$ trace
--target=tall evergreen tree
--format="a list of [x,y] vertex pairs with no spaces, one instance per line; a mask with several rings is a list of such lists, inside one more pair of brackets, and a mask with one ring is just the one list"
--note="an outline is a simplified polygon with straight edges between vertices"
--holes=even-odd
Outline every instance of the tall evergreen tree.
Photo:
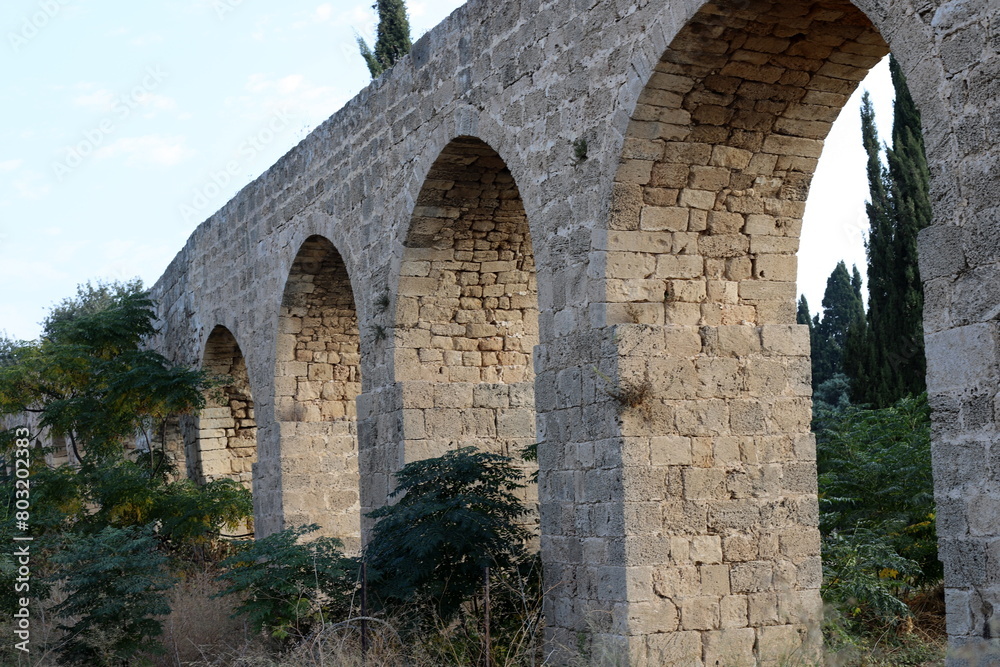
[[798,303],[796,319],[797,324],[809,326],[811,333],[812,325],[811,315],[806,297],[801,294]]
[[867,168],[871,200],[867,206],[870,228],[866,248],[868,259],[869,305],[865,330],[858,328],[850,337],[845,367],[852,380],[852,399],[885,408],[903,397],[924,392],[926,363],[923,348],[922,319],[923,296],[917,262],[917,233],[930,223],[929,175],[924,150],[919,114],[898,64],[891,57],[890,69],[896,93],[891,149],[886,150],[887,166],[883,165],[870,97],[865,93],[861,113],[863,141],[868,158]]
[[410,28],[404,0],[377,0],[372,8],[377,10],[379,19],[374,50],[359,36],[357,40],[361,54],[365,60],[371,75],[374,80],[411,50]]
[[[859,322],[864,320],[864,306],[852,276],[847,269],[845,264],[842,260],[836,266],[828,279],[823,301],[823,318],[814,320],[812,360],[814,390],[834,375],[843,372],[843,354],[848,341],[848,332]],[[855,275],[860,278],[855,267]]]
[[863,304],[862,287],[863,284],[861,275],[855,264],[852,268],[851,285],[858,300]]
[[816,336],[818,325],[818,318],[814,321],[812,318],[810,309],[805,295],[800,295],[797,308],[796,321],[797,324],[808,326],[813,365],[815,366],[815,357],[817,349],[819,345]]

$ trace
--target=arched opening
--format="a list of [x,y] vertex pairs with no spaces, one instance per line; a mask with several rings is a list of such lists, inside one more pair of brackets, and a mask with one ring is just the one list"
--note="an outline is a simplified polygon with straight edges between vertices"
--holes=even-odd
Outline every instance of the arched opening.
[[503,159],[487,143],[472,137],[459,137],[448,144],[430,169],[414,209],[403,253],[396,313],[395,350],[396,379],[404,384],[404,414],[405,462],[441,455],[449,449],[468,445],[518,458],[522,448],[535,442],[533,349],[538,340],[538,303],[536,277],[528,220],[515,182]]
[[328,239],[313,235],[303,243],[292,265],[283,294],[279,318],[275,381],[276,417],[281,429],[281,487],[285,526],[317,522],[323,534],[340,538],[350,552],[360,548],[360,515],[356,399],[361,389],[360,340],[354,297],[343,257]]
[[664,54],[641,95],[627,132],[621,165],[616,176],[610,230],[644,234],[640,237],[613,234],[608,256],[608,310],[611,323],[639,320],[694,325],[794,323],[795,257],[808,188],[828,131],[860,80],[889,50],[866,16],[847,1],[775,3],[764,0],[706,4],[679,33]]
[[815,445],[810,433],[809,334],[794,325],[798,239],[810,182],[829,129],[858,83],[889,49],[868,18],[847,0],[776,2],[769,0],[726,0],[705,4],[678,33],[653,69],[630,120],[613,191],[604,258],[607,324],[665,334],[661,344],[647,345],[616,360],[617,381],[623,387],[648,388],[644,410],[626,410],[621,417],[627,590],[642,591],[630,597],[628,618],[619,627],[642,664],[669,664],[679,655],[697,656],[707,664],[775,664],[793,657],[807,661],[818,655],[822,573],[817,515]]
[[199,413],[196,426],[197,441],[194,471],[194,478],[200,483],[226,478],[239,482],[248,489],[252,489],[253,466],[257,459],[257,427],[254,414],[254,406],[247,366],[238,343],[230,331],[222,326],[218,326],[211,332],[205,347],[202,369],[221,380],[224,384],[206,392],[206,407]]

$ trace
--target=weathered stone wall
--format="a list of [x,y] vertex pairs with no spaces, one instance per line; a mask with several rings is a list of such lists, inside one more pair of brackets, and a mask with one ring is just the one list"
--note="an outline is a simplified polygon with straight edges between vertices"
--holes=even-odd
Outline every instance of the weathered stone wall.
[[[404,389],[403,413],[404,457],[405,462],[436,456],[456,447],[469,446],[518,458],[522,449],[535,441],[532,353],[538,341],[538,308],[537,283],[528,222],[515,181],[498,153],[478,139],[463,136],[448,144],[432,166],[415,206],[403,254],[398,291],[395,338],[396,379]],[[536,495],[533,489],[525,491],[525,499],[533,504]],[[528,475],[535,467],[522,464]]]
[[324,532],[341,538],[351,552],[360,548],[360,517],[356,427],[357,413],[355,400],[361,389],[360,342],[354,299],[348,274],[341,256],[328,240],[315,235],[307,239],[298,252],[285,285],[279,317],[276,358],[275,391],[277,417],[281,430],[282,493],[285,508],[284,519],[287,524],[318,523]]
[[189,430],[196,440],[187,450],[195,454],[188,459],[191,465],[188,471],[189,477],[204,483],[225,477],[240,482],[250,490],[252,486],[252,467],[256,460],[256,423],[254,419],[253,404],[246,364],[238,345],[231,333],[222,327],[217,327],[210,336],[206,347],[202,369],[216,376],[227,377],[226,384],[207,392],[205,408],[199,413],[196,428]]
[[[472,0],[415,44],[412,54],[362,92],[198,229],[156,286],[164,328],[158,346],[177,361],[198,364],[210,331],[222,324],[242,343],[255,403],[259,452],[253,478],[257,527],[262,535],[308,518],[358,544],[359,514],[386,502],[394,472],[406,461],[469,441],[496,449],[540,440],[539,520],[550,641],[571,653],[580,631],[636,664],[778,664],[792,653],[815,653],[819,573],[813,443],[810,434],[806,336],[794,326],[795,257],[804,199],[829,125],[866,70],[890,46],[922,111],[936,218],[921,240],[929,391],[935,419],[935,470],[952,642],[954,664],[981,664],[985,652],[998,649],[992,626],[1000,612],[1000,495],[995,446],[1000,357],[995,319],[1000,152],[995,119],[1000,101],[1000,29],[994,0],[677,0],[569,2]],[[286,310],[282,298],[297,290],[300,252],[321,242],[341,259],[338,293],[353,293],[358,352],[340,371],[356,394],[323,395],[327,361],[295,355],[331,351],[312,334],[300,351]]]

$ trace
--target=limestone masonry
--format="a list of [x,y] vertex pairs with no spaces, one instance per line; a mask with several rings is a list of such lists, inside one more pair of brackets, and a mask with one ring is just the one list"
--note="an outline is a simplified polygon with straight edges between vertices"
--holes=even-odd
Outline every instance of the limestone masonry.
[[257,535],[313,520],[356,552],[371,524],[364,514],[386,503],[394,472],[405,463],[468,444],[517,456],[523,446],[539,441],[537,521],[545,573],[547,638],[563,660],[575,649],[579,632],[632,665],[738,666],[807,664],[819,652],[821,566],[807,330],[795,323],[796,252],[809,185],[831,124],[864,74],[892,48],[921,110],[932,177],[935,223],[920,236],[929,392],[933,409],[935,480],[953,666],[1000,664],[1000,206],[1000,2],[996,0],[524,0],[471,0],[414,45],[412,53],[352,100],[196,230],[155,287],[163,329],[155,345],[173,360],[233,377],[197,419],[182,420],[171,432],[175,456],[195,479],[230,477],[253,487]]

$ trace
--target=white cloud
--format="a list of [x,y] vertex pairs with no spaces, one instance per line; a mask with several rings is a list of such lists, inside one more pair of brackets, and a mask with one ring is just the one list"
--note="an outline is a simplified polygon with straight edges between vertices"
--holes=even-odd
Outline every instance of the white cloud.
[[155,110],[174,110],[177,106],[175,98],[148,92],[144,92],[135,95],[134,99],[140,106]]
[[115,239],[99,245],[95,250],[95,258],[98,262],[96,272],[101,278],[122,281],[126,281],[140,276],[147,284],[151,284],[166,267],[176,254],[177,247],[166,245],[151,245],[126,239]]
[[419,18],[423,16],[427,11],[427,7],[425,2],[413,2],[408,5],[407,9],[408,13],[411,18]]
[[154,134],[137,137],[125,137],[95,151],[96,157],[104,159],[120,157],[124,157],[126,165],[135,167],[150,166],[174,166],[195,155],[196,151],[186,146],[186,139],[182,136],[167,137]]
[[315,10],[314,14],[317,21],[324,22],[328,21],[333,14],[333,7],[331,3],[325,3],[318,6]]
[[151,112],[143,115],[147,117],[153,117],[156,111],[168,111],[176,109],[177,105],[175,98],[137,89],[124,96],[118,95],[107,89],[102,88],[84,94],[75,96],[72,100],[73,105],[84,108],[107,113],[137,106]]
[[227,107],[239,109],[244,112],[252,112],[254,120],[261,119],[279,110],[312,127],[322,122],[350,99],[350,93],[338,87],[313,84],[301,74],[293,74],[282,77],[272,77],[258,73],[250,76],[245,85],[248,95],[227,99]]
[[85,94],[74,97],[72,101],[73,105],[105,112],[109,111],[114,108],[117,97],[113,92],[107,89],[102,88]]
[[0,172],[11,172],[17,170],[24,162],[20,159],[9,159],[11,160],[0,161]]

